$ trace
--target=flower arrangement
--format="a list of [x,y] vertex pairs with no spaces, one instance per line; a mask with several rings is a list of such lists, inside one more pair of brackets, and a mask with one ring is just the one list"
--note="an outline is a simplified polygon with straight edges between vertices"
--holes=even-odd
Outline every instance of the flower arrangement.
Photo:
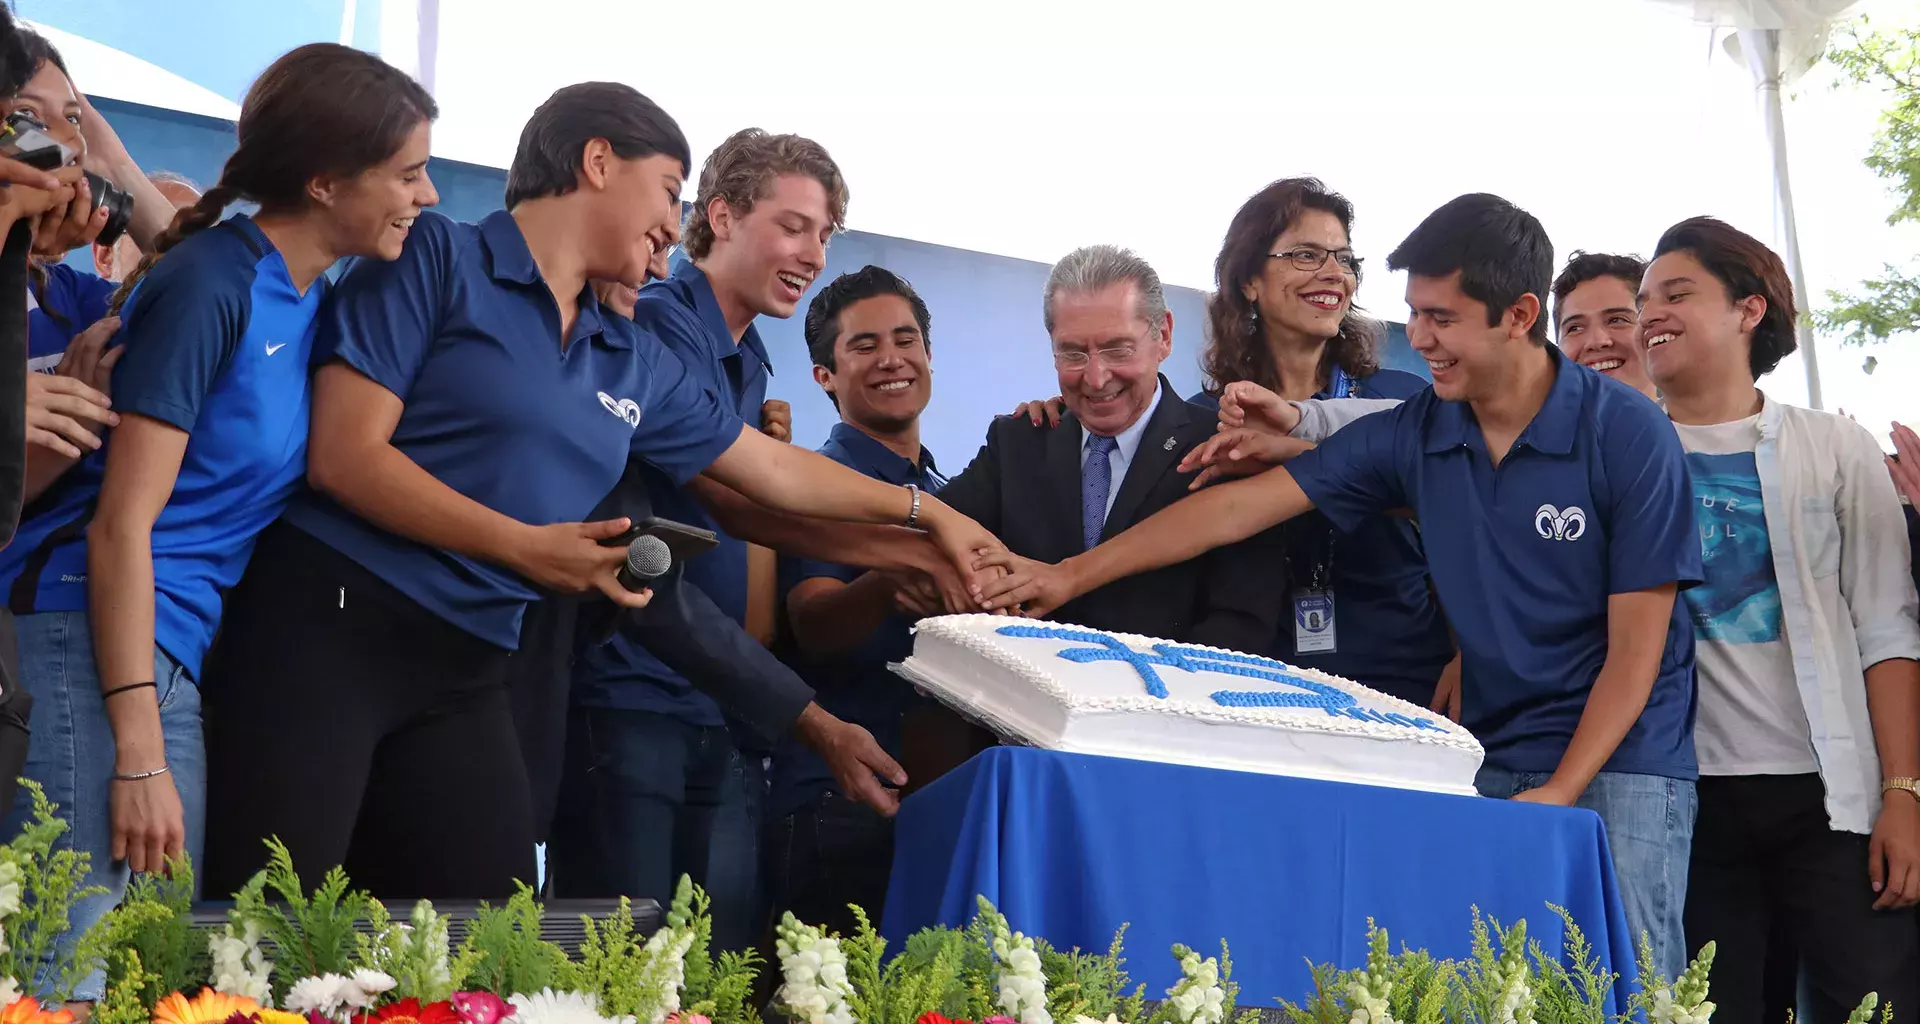
[[[604,922],[584,921],[584,939],[575,955],[542,938],[542,907],[525,886],[501,907],[482,906],[456,948],[446,919],[422,900],[401,920],[335,868],[309,891],[284,846],[270,842],[267,867],[242,888],[223,928],[195,930],[190,914],[191,868],[175,863],[170,877],[136,879],[125,900],[62,955],[53,955],[88,869],[86,855],[54,848],[64,827],[37,786],[22,780],[35,806],[33,820],[0,854],[0,1024],[74,1024],[62,1006],[80,977],[104,969],[106,993],[91,1015],[95,1024],[763,1024],[752,995],[760,961],[753,951],[712,953],[708,897],[683,878],[658,930],[642,936],[625,901]],[[1056,950],[1043,939],[1021,934],[983,897],[967,927],[923,929],[893,953],[857,906],[855,934],[840,937],[786,916],[777,927],[778,988],[771,1010],[798,1024],[1257,1024],[1258,1011],[1240,1009],[1226,945],[1213,957],[1176,944],[1180,978],[1153,1003],[1125,972],[1120,931],[1103,954]],[[1612,1018],[1604,1007],[1618,976],[1600,969],[1596,955],[1564,909],[1552,908],[1565,925],[1565,951],[1557,958],[1528,938],[1524,921],[1507,928],[1474,915],[1470,956],[1457,963],[1412,950],[1391,952],[1387,933],[1369,921],[1369,952],[1359,969],[1313,968],[1314,991],[1305,1002],[1281,1007],[1289,1024],[1705,1024],[1714,1012],[1707,981],[1715,950],[1711,943],[1677,980],[1660,979],[1642,942],[1639,987]],[[1870,1024],[1878,1001],[1869,994],[1848,1024]],[[1891,1024],[1891,1007],[1879,1007],[1881,1024]]]

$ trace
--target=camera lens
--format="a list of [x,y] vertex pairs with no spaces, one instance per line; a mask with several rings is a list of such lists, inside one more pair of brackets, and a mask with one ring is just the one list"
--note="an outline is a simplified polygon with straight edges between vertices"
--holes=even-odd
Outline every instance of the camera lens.
[[132,198],[130,193],[119,189],[99,175],[92,172],[85,172],[84,177],[89,187],[93,210],[97,211],[104,207],[107,211],[107,222],[96,237],[97,244],[111,246],[121,238],[130,220],[132,209]]

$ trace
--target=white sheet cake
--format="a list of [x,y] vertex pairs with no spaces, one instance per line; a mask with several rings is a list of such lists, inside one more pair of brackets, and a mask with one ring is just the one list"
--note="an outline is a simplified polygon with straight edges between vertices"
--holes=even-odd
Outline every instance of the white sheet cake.
[[1485,752],[1468,732],[1440,715],[1342,678],[1256,656],[1068,625],[974,614],[933,617],[918,624],[912,655],[893,670],[944,702],[1012,738],[1041,748],[1198,766],[1468,795]]

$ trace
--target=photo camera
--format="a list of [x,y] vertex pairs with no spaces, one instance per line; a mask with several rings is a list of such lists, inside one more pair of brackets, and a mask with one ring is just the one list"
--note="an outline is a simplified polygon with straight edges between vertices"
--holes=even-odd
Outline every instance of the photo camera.
[[[0,124],[0,155],[14,159],[40,170],[52,172],[72,162],[77,155],[50,134],[45,124],[23,112],[14,112]],[[133,202],[131,195],[93,172],[83,172],[92,200],[92,213],[105,207],[108,220],[96,238],[98,244],[111,246],[123,235],[130,220]]]

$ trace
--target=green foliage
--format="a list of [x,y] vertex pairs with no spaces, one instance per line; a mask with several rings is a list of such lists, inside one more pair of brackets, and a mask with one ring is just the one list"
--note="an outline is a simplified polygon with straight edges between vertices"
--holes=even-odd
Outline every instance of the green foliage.
[[[1055,1021],[1070,1021],[1080,1015],[1103,1021],[1108,1015],[1119,1015],[1123,1004],[1128,1002],[1130,979],[1124,968],[1123,945],[1126,926],[1122,924],[1104,955],[1085,954],[1077,948],[1066,953],[1057,952],[1043,942],[1037,942],[1046,979],[1049,1012]],[[1137,992],[1143,1001],[1145,989],[1143,985]]]
[[[1889,101],[1864,164],[1888,182],[1896,203],[1887,223],[1920,222],[1920,28],[1875,29],[1864,15],[1839,33],[1823,58],[1854,84],[1886,93]],[[1909,271],[1888,264],[1882,277],[1863,282],[1856,292],[1828,292],[1829,307],[1813,313],[1813,321],[1822,331],[1838,334],[1850,345],[1883,342],[1895,335],[1920,330],[1920,267]]]
[[478,990],[499,993],[532,993],[556,986],[570,966],[562,948],[541,938],[543,913],[530,888],[522,884],[504,907],[495,908],[483,903],[479,908],[457,954],[454,983],[462,990]]
[[[208,961],[204,933],[196,933],[184,911],[191,905],[192,879],[156,880],[140,875],[126,900],[80,937],[68,966],[65,986],[70,989],[94,968],[104,967],[108,986],[140,986],[131,997],[148,1007],[171,992],[204,983]],[[124,977],[115,973],[124,970],[138,972]],[[196,935],[199,939],[198,956],[193,945]]]
[[753,1004],[753,990],[761,960],[755,951],[723,952],[716,960],[711,953],[711,917],[709,896],[686,876],[681,877],[667,920],[668,927],[692,929],[693,938],[684,958],[684,977],[681,1004],[686,1012],[705,1016],[717,1024],[760,1024],[760,1016]]
[[1346,987],[1349,975],[1328,964],[1309,963],[1314,989],[1311,997],[1301,1005],[1282,999],[1281,1010],[1288,1024],[1347,1024],[1352,1013],[1347,1008]]
[[[18,784],[31,797],[32,819],[12,842],[0,850],[0,913],[3,917],[5,948],[0,951],[0,975],[18,979],[26,992],[39,988],[43,1002],[63,1002],[70,998],[74,984],[100,964],[98,945],[77,948],[67,955],[53,957],[58,938],[69,930],[71,908],[81,899],[106,893],[106,888],[84,884],[90,869],[90,856],[69,848],[56,848],[67,827],[36,782],[22,778]],[[53,958],[51,977],[36,975],[39,963]],[[82,954],[94,958],[83,962]]]
[[[641,984],[645,961],[642,944],[636,937],[630,901],[622,896],[617,910],[600,926],[591,919],[583,917],[584,936],[577,961],[568,962],[559,969],[559,984],[561,988],[590,994],[596,998],[602,1013],[610,1017],[635,1015],[651,1005]],[[512,989],[523,992],[536,989]]]
[[113,952],[107,961],[107,982],[103,998],[94,1008],[90,1019],[93,1024],[149,1024],[152,1007],[160,996],[149,997],[149,992],[159,989],[162,995],[174,990],[163,988],[157,976],[145,972],[139,952],[123,947]]
[[445,959],[449,952],[449,923],[425,900],[417,902],[407,923],[393,921],[384,904],[369,898],[367,916],[370,932],[358,936],[357,963],[393,977],[396,984],[389,997],[393,999],[416,998],[425,1004],[445,1000],[455,992]]
[[1549,955],[1536,940],[1530,941],[1528,948],[1536,970],[1534,985],[1537,1019],[1550,1024],[1608,1024],[1606,1000],[1619,976],[1600,967],[1598,956],[1567,910],[1549,903],[1549,909],[1562,920],[1565,936],[1562,958]]
[[[353,925],[370,913],[373,902],[366,893],[350,889],[346,873],[337,866],[331,869],[309,897],[285,847],[277,838],[268,840],[269,860],[267,868],[250,879],[237,895],[229,917],[239,930],[251,921],[275,948],[277,961],[273,982],[275,1002],[283,999],[291,982],[310,976],[351,973],[363,943]],[[285,907],[268,901],[269,890]]]

